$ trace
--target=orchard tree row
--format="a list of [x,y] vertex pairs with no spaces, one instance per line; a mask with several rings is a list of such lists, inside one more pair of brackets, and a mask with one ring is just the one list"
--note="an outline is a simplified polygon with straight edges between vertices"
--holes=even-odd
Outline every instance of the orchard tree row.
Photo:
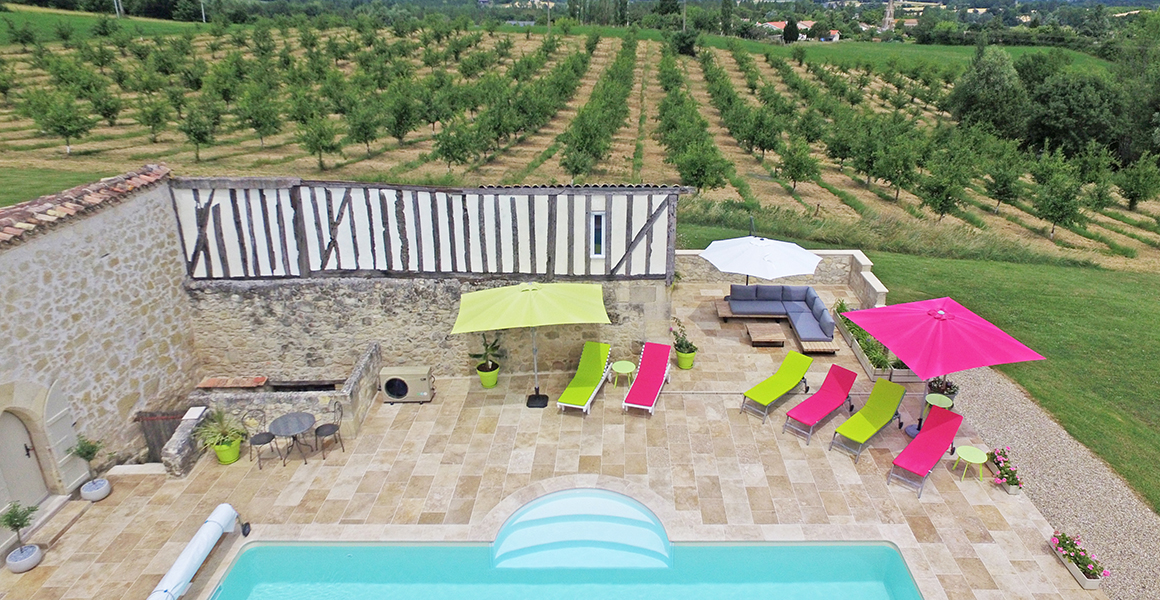
[[561,137],[564,147],[561,164],[573,177],[588,174],[596,164],[608,157],[611,150],[613,134],[624,125],[629,112],[627,99],[633,87],[636,61],[637,39],[634,31],[629,31],[614,61],[595,84],[589,100],[578,112],[568,128]]

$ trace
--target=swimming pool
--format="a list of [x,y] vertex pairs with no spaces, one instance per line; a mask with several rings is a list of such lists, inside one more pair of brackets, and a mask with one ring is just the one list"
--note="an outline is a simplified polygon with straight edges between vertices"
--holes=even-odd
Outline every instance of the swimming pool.
[[898,548],[888,543],[774,543],[670,544],[659,520],[646,507],[626,496],[600,490],[570,490],[547,495],[519,509],[505,524],[493,544],[346,544],[254,543],[242,550],[211,597],[215,600],[393,600],[397,599],[450,600],[634,600],[645,598],[664,600],[826,599],[889,600],[922,600]]

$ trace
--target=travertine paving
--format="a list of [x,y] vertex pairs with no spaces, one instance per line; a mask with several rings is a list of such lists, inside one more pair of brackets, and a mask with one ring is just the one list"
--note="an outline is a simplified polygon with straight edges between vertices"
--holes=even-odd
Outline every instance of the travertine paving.
[[[848,454],[826,449],[834,427],[846,418],[842,410],[809,443],[780,429],[786,411],[804,396],[795,395],[782,402],[767,423],[738,411],[741,391],[772,373],[794,341],[785,348],[750,348],[743,323],[720,324],[710,304],[726,286],[682,284],[674,295],[674,308],[700,349],[693,371],[676,371],[654,415],[620,410],[627,386],[605,386],[591,414],[524,408],[531,376],[504,376],[495,390],[481,390],[477,381],[440,379],[436,401],[427,405],[375,405],[359,438],[323,457],[308,453],[308,465],[297,454],[287,466],[268,461],[262,470],[246,459],[227,467],[206,456],[184,481],[152,475],[114,476],[114,495],[92,507],[46,555],[45,564],[22,576],[0,571],[0,600],[144,599],[212,509],[220,502],[230,502],[255,529],[250,539],[348,540],[491,540],[501,523],[521,504],[548,491],[580,486],[600,487],[628,493],[658,513],[672,540],[889,540],[899,546],[926,599],[1104,599],[1104,593],[1082,591],[1047,548],[1050,526],[1026,496],[1009,496],[972,470],[960,482],[963,466],[952,472],[953,457],[939,463],[920,500],[913,490],[885,482],[891,461],[909,440],[893,425],[878,436],[856,465]],[[187,598],[203,598],[243,542],[236,534],[222,542]],[[860,370],[847,348],[834,357],[818,356],[807,379],[816,388],[832,362]],[[565,372],[540,377],[549,394],[558,393],[569,377]],[[906,422],[914,421],[920,400],[916,385],[903,404]],[[956,442],[986,447],[968,422]],[[862,377],[856,386],[855,404],[862,405],[871,385]],[[819,288],[828,304],[849,291]],[[635,359],[629,349],[613,348],[612,360]]]

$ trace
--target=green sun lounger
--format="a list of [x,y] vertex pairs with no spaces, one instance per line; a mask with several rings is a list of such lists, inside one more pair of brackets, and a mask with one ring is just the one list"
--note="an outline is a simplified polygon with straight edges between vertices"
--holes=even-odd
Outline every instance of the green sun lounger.
[[787,394],[799,385],[805,385],[805,392],[809,392],[809,386],[805,378],[806,373],[814,359],[797,352],[790,351],[779,367],[776,373],[744,393],[741,405],[741,412],[747,411],[762,417],[764,423],[768,415],[772,403]]
[[562,412],[564,408],[576,408],[581,410],[585,413],[589,413],[593,401],[601,386],[607,378],[609,365],[610,344],[586,342],[583,349],[579,365],[575,376],[557,400],[557,405]]
[[[875,384],[867,402],[862,408],[836,429],[830,445],[831,451],[837,441],[839,447],[852,454],[857,462],[864,447],[874,436],[894,420],[898,418],[898,427],[901,428],[903,424],[898,409],[906,390],[903,385],[879,378]],[[856,444],[856,449],[838,440],[839,436]]]

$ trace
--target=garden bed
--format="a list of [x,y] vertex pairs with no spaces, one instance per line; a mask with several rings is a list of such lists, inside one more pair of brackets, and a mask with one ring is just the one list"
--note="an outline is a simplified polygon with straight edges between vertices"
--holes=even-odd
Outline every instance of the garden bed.
[[835,325],[872,382],[882,378],[901,383],[923,381],[914,372],[901,366],[901,362],[891,356],[889,350],[869,334],[840,314],[847,310],[841,302],[832,309]]

